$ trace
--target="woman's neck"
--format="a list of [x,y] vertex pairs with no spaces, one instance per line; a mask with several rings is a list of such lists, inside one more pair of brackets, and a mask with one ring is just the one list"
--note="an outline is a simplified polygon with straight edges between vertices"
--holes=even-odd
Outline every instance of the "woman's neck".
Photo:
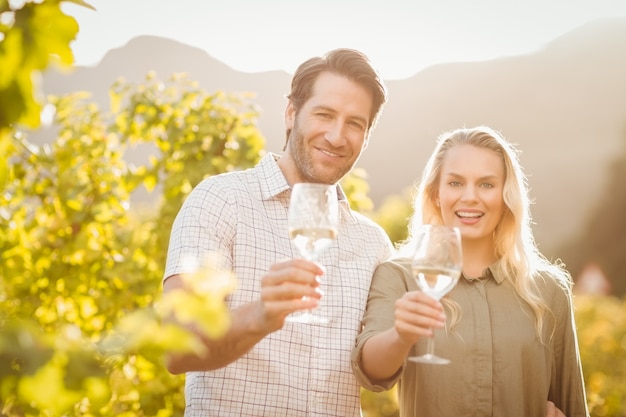
[[477,278],[482,276],[485,270],[493,264],[497,260],[492,242],[485,242],[469,241],[463,240],[463,273],[466,277]]

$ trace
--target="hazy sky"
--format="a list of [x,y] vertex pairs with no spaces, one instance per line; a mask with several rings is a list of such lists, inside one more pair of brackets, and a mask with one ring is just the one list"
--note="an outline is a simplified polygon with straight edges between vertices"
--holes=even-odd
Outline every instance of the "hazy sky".
[[626,0],[335,0],[89,0],[95,11],[69,4],[63,8],[77,19],[81,27],[77,40],[72,44],[77,65],[96,65],[109,49],[123,46],[133,37],[145,34],[161,36],[203,49],[210,55],[239,71],[256,72],[279,69],[293,73],[299,63],[310,57],[338,47],[352,47],[366,52],[385,79],[404,79],[433,64],[482,60],[531,52],[572,29],[599,18],[626,16]]

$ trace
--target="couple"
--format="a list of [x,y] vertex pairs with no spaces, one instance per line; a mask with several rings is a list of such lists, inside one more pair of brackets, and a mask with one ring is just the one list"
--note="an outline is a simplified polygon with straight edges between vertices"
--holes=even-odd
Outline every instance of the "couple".
[[[185,200],[172,229],[164,279],[164,292],[181,288],[186,256],[213,251],[225,254],[226,265],[238,277],[238,289],[227,298],[233,321],[228,333],[218,340],[205,339],[206,352],[203,356],[169,354],[168,369],[173,373],[186,373],[186,416],[314,416],[353,417],[360,416],[360,385],[372,390],[388,389],[399,382],[400,415],[439,416],[488,415],[492,416],[588,416],[572,311],[571,282],[566,270],[543,259],[532,238],[526,183],[514,149],[495,131],[487,127],[460,129],[442,135],[424,171],[410,225],[440,223],[461,228],[464,266],[459,284],[447,297],[460,308],[451,309],[417,291],[410,291],[410,271],[402,263],[402,250],[411,248],[411,237],[397,253],[382,228],[350,208],[341,188],[337,185],[340,207],[339,235],[331,248],[322,255],[318,264],[297,257],[287,234],[287,213],[292,184],[303,182],[335,184],[351,170],[366,146],[388,96],[385,85],[365,55],[355,50],[339,49],[303,62],[294,74],[284,116],[287,139],[283,155],[267,154],[254,169],[215,176],[202,181]],[[431,327],[447,329],[437,332],[437,349],[444,349],[454,361],[444,367],[406,362],[417,340],[431,336]],[[322,282],[324,311],[331,323],[315,325],[284,322],[289,313],[316,307],[321,298],[320,277]]]

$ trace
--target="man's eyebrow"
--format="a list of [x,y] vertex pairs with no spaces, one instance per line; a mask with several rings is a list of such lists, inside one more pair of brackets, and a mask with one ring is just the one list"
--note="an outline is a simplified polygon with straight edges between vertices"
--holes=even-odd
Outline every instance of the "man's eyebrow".
[[[336,115],[337,111],[330,107],[323,105],[317,105],[312,107],[312,108],[315,112],[316,111],[322,110]],[[351,120],[356,120],[362,123],[367,126],[369,122],[367,118],[364,118],[360,116],[351,116],[347,118]]]

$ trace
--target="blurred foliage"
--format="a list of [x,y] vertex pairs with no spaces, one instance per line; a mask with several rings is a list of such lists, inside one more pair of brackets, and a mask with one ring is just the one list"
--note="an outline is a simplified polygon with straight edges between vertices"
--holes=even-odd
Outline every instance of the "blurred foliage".
[[371,214],[371,217],[384,228],[392,241],[397,244],[405,240],[407,237],[408,228],[407,227],[408,221],[413,212],[412,203],[413,197],[410,190],[401,195],[396,195],[386,198],[381,205],[375,212]]
[[[6,155],[11,139],[11,127],[17,123],[34,128],[40,126],[41,100],[38,87],[40,73],[51,65],[55,65],[61,68],[68,68],[74,61],[69,42],[74,40],[78,31],[78,24],[74,18],[65,14],[61,9],[61,3],[69,2],[93,9],[89,4],[81,0],[59,0],[25,1],[21,2],[0,0],[0,155]],[[8,168],[5,158],[0,158],[0,188],[7,182]]]
[[342,188],[350,201],[351,208],[358,211],[366,214],[372,212],[374,208],[374,204],[368,194],[369,192],[369,185],[367,181],[367,172],[361,168],[356,168],[340,181]]
[[[255,125],[258,112],[242,98],[221,93],[208,94],[179,74],[162,83],[151,73],[140,86],[119,81],[111,90],[112,111],[102,112],[81,93],[49,98],[55,113],[56,139],[50,145],[34,146],[23,131],[14,129],[6,153],[9,176],[0,198],[0,398],[2,415],[57,416],[159,416],[180,415],[184,406],[182,391],[183,377],[169,375],[161,362],[164,350],[201,350],[198,339],[181,328],[162,323],[163,314],[202,318],[199,324],[209,336],[217,336],[228,327],[228,314],[222,298],[234,288],[234,278],[222,271],[201,270],[212,280],[196,289],[193,295],[173,293],[171,299],[158,299],[169,233],[175,215],[187,193],[205,176],[252,167],[262,156],[265,142]],[[142,217],[132,216],[131,194],[141,188],[153,190],[158,184],[161,196]],[[126,154],[138,149],[151,154],[144,165],[129,165]]]
[[363,389],[361,391],[362,417],[399,417],[399,411],[397,397],[397,387],[395,386],[388,391],[380,392],[374,392]]
[[603,416],[622,417],[626,416],[626,298],[622,298],[607,296],[593,296],[577,295],[575,299],[576,311],[575,310],[583,371],[586,383],[587,397],[591,416]]

